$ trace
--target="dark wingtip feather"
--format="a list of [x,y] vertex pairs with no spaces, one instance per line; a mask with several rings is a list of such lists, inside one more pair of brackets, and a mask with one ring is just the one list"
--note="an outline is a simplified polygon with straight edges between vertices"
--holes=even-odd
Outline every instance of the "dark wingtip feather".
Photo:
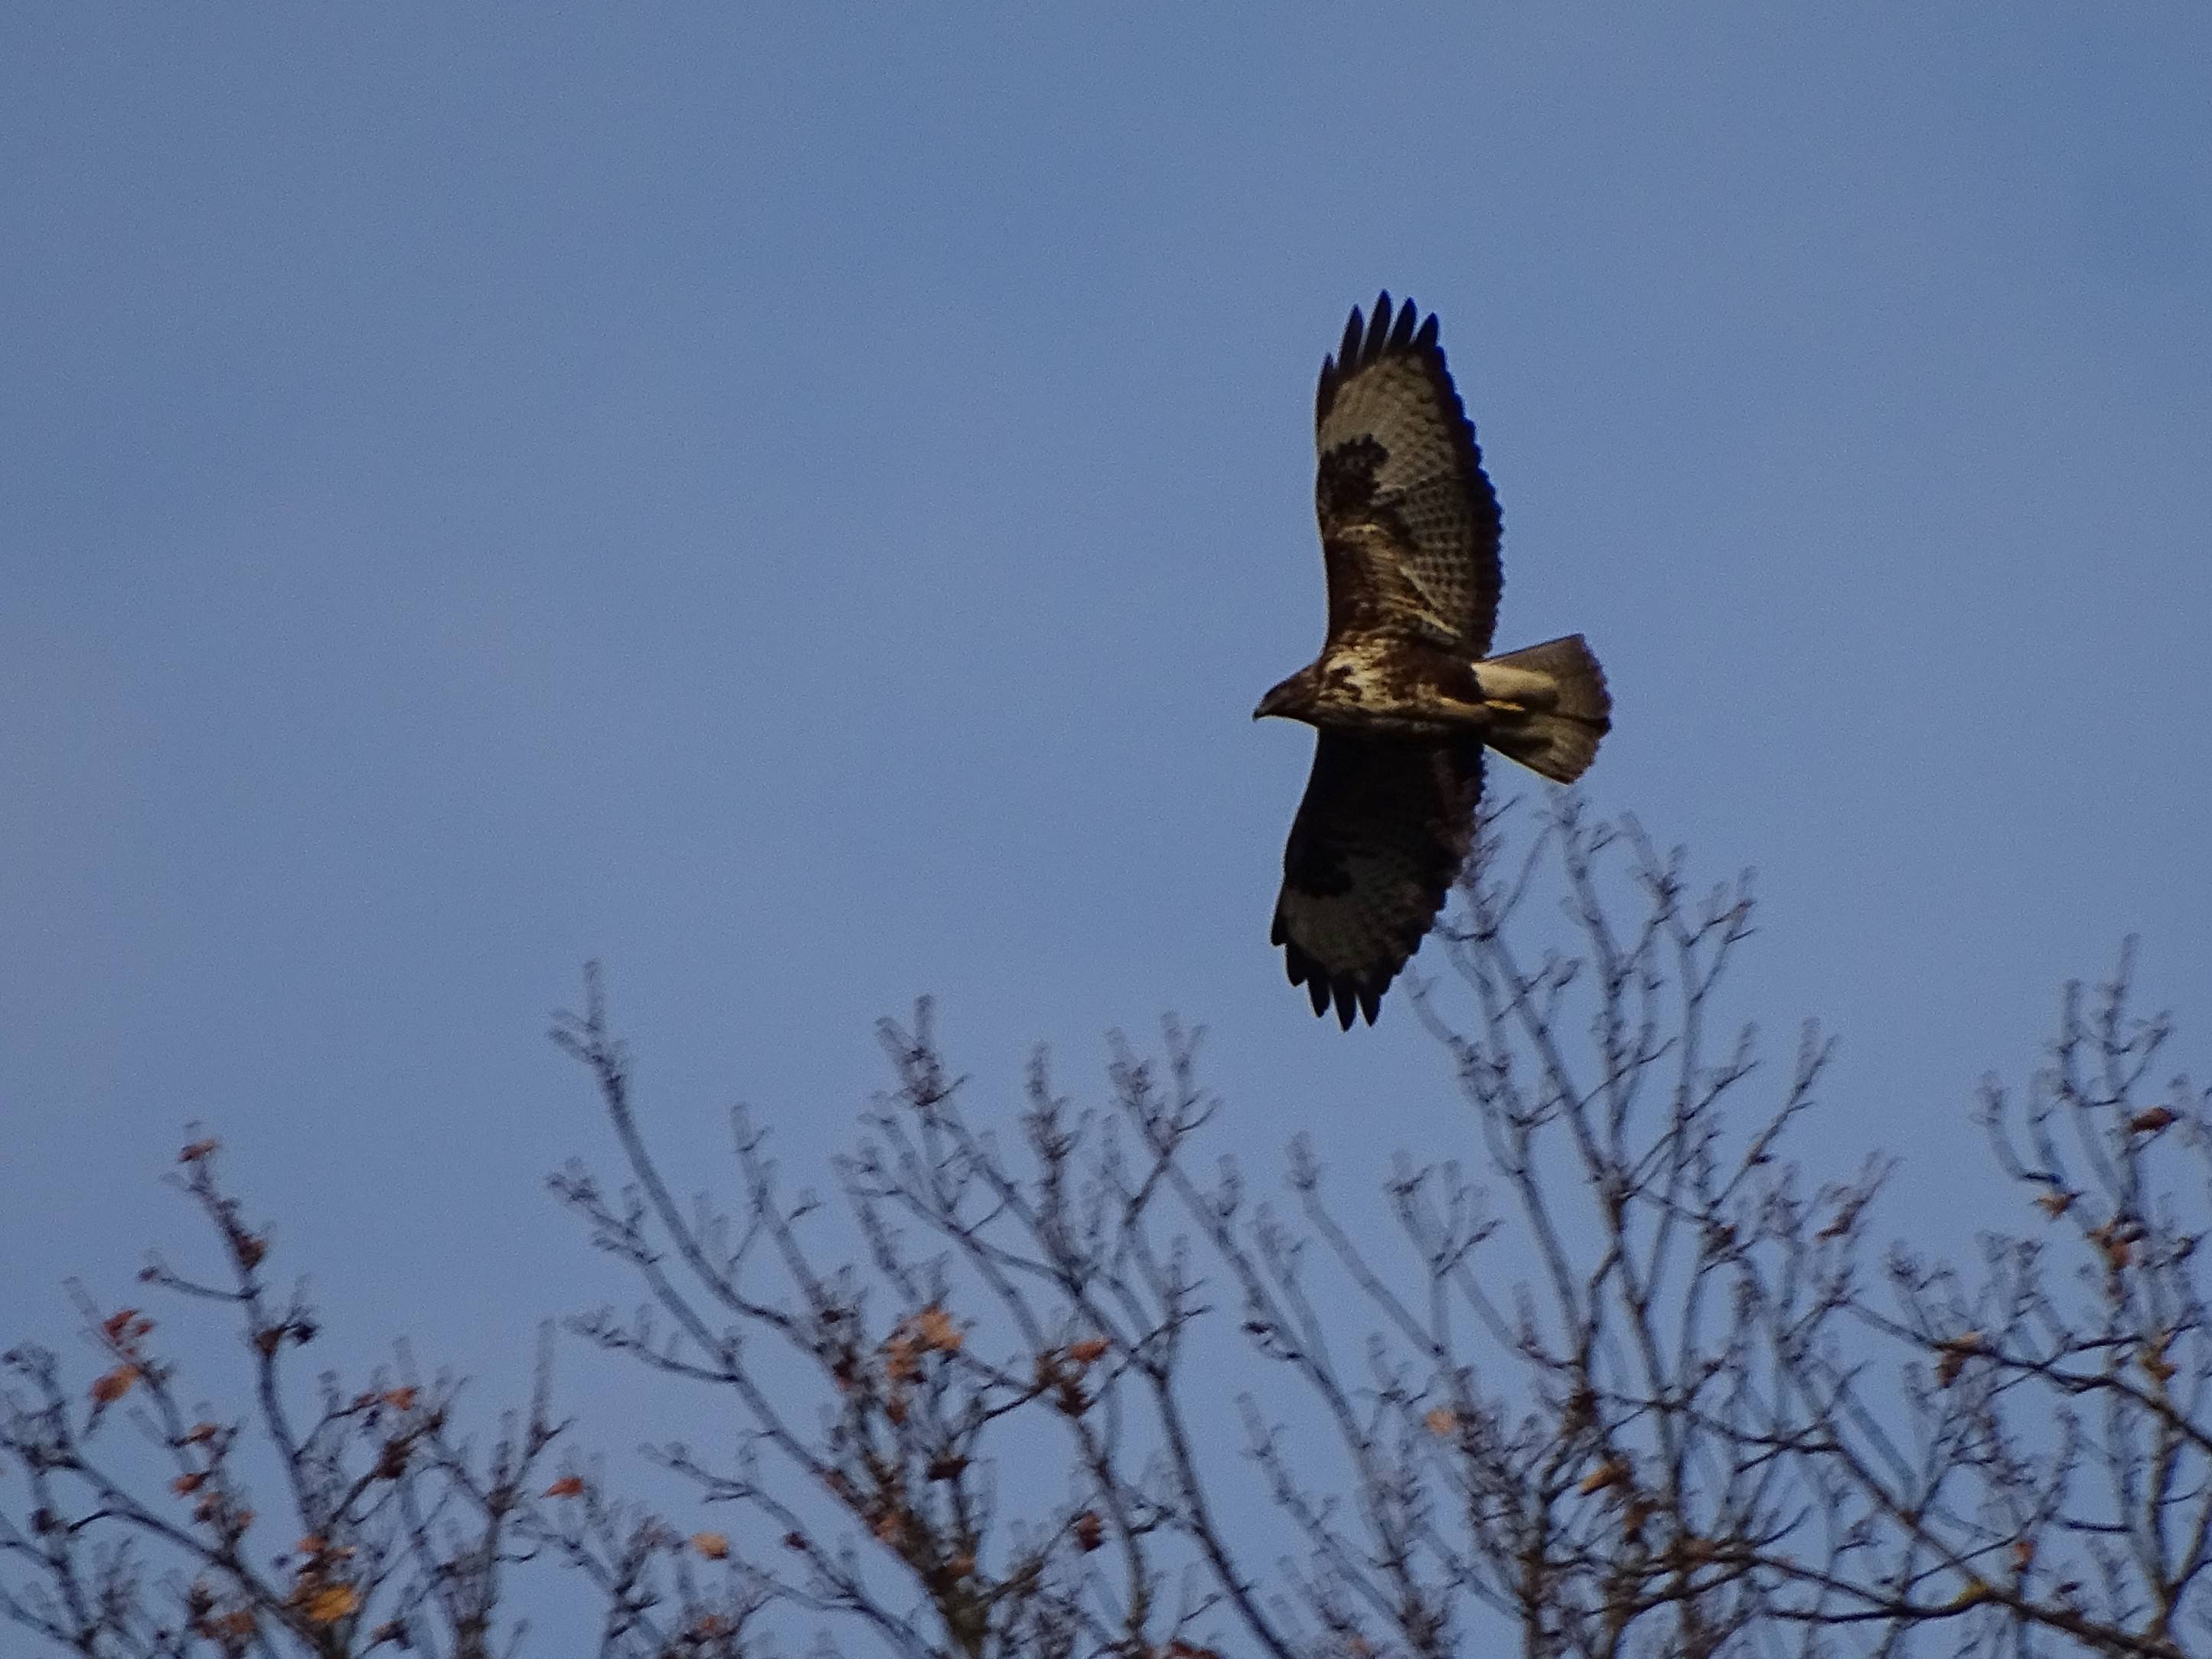
[[1406,300],[1389,333],[1386,350],[1400,350],[1407,348],[1413,343],[1415,323],[1418,319],[1418,310],[1415,303],[1410,297]]
[[1423,319],[1413,299],[1395,303],[1388,289],[1379,292],[1371,313],[1352,307],[1336,354],[1325,359],[1316,390],[1316,426],[1325,421],[1343,384],[1364,369],[1395,353],[1412,351],[1429,358],[1438,369],[1443,362],[1439,340],[1439,318],[1433,313]]
[[1279,939],[1275,942],[1285,945],[1285,969],[1291,984],[1304,987],[1316,1017],[1336,1013],[1341,1029],[1347,1030],[1356,1020],[1363,1018],[1370,1027],[1377,1022],[1382,1000],[1394,975],[1376,980],[1372,977],[1334,977],[1293,941]]

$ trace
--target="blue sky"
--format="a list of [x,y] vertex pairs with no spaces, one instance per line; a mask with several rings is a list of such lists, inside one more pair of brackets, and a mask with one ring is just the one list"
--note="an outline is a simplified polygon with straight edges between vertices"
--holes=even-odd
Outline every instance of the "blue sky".
[[[1297,1128],[1350,1180],[1393,1144],[1431,1155],[1458,1133],[1443,1058],[1401,1007],[1347,1037],[1286,986],[1266,926],[1310,738],[1249,711],[1320,639],[1323,592],[1310,507],[1311,381],[1349,307],[1386,286],[1433,308],[1505,508],[1504,647],[1579,629],[1605,660],[1619,714],[1589,789],[1718,875],[1755,865],[1766,904],[1742,1007],[1779,1034],[1817,1013],[1844,1042],[1809,1156],[1893,1148],[1923,1173],[1892,1200],[1893,1230],[1955,1231],[1972,1079],[2029,1066],[2062,979],[2104,971],[2125,933],[2197,1055],[2212,1032],[2212,693],[2202,644],[2212,604],[2212,15],[2196,4],[1624,8],[1563,3],[1364,10],[1194,9],[16,8],[0,34],[0,1337],[67,1332],[66,1275],[119,1294],[146,1245],[190,1236],[157,1184],[189,1120],[204,1121],[362,1355],[407,1332],[423,1352],[511,1386],[536,1322],[609,1286],[540,1186],[546,1169],[605,1144],[586,1088],[540,1035],[589,957],[605,959],[663,1143],[705,1167],[729,1101],[748,1100],[814,1179],[882,1071],[869,1023],[929,990],[981,1103],[1011,1108],[1030,1044],[1087,1083],[1111,1026],[1149,1035],[1166,1009],[1210,1028],[1210,1076],[1259,1158]],[[622,1386],[580,1358],[563,1364],[581,1411]]]

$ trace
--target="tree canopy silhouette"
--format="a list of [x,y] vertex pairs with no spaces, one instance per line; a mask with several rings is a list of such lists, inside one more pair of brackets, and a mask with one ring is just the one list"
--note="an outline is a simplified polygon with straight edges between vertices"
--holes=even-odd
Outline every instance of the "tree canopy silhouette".
[[[1413,1002],[1452,1065],[1460,1101],[1381,1175],[1389,1228],[1362,1224],[1311,1146],[1293,1142],[1279,1182],[1220,1153],[1231,1115],[1249,1146],[1252,1116],[1205,1085],[1199,1033],[1170,1020],[1155,1050],[1120,1043],[1099,1098],[1082,1104],[1036,1056],[1012,1118],[976,1104],[935,1036],[929,1003],[880,1028],[892,1085],[860,1113],[827,1200],[786,1187],[761,1127],[740,1110],[720,1196],[680,1195],[667,1173],[696,1152],[657,1145],[599,975],[554,1033],[596,1088],[616,1139],[616,1176],[572,1164],[551,1188],[641,1291],[637,1312],[563,1310],[567,1326],[720,1425],[713,1450],[657,1436],[635,1480],[586,1451],[611,1431],[556,1417],[546,1362],[531,1398],[471,1436],[460,1388],[399,1352],[386,1370],[349,1381],[301,1375],[325,1315],[275,1287],[267,1232],[225,1182],[211,1139],[185,1147],[177,1181],[213,1237],[212,1270],[150,1261],[131,1305],[79,1291],[88,1359],[27,1344],[8,1352],[0,1426],[0,1615],[46,1650],[100,1656],[427,1654],[767,1655],[805,1644],[911,1656],[1445,1656],[1517,1647],[1529,1656],[2185,1654],[2212,1650],[2212,1365],[2197,1249],[2212,1210],[2212,1098],[2161,1073],[2170,1022],[2134,1012],[2130,957],[2100,988],[2068,987],[2049,1048],[2024,1085],[1986,1084],[1972,1106],[2021,1221],[1960,1265],[1882,1241],[1887,1160],[1828,1170],[1793,1162],[1795,1127],[1820,1106],[1831,1044],[1809,1026],[1778,1066],[1723,1008],[1754,912],[1747,882],[1698,889],[1632,823],[1594,821],[1568,796],[1536,823],[1492,817],[1443,939],[1452,972]],[[228,1379],[189,1377],[162,1346],[176,1316],[228,1321],[241,1360]],[[523,1630],[533,1575],[583,1588],[594,1628]]]

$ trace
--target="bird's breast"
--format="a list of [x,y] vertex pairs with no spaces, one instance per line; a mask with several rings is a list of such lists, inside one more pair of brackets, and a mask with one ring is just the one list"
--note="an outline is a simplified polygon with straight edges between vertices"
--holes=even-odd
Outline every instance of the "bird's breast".
[[1331,654],[1320,664],[1315,708],[1316,724],[1382,733],[1440,736],[1486,726],[1491,718],[1472,665],[1421,647],[1381,645]]

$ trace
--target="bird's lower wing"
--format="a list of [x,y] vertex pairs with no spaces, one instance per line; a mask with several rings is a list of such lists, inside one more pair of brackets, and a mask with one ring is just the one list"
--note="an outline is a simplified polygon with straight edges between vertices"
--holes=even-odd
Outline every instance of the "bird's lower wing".
[[1324,731],[1319,736],[1312,773],[1290,835],[1271,939],[1285,948],[1289,980],[1305,986],[1317,1015],[1334,1008],[1346,1030],[1358,1013],[1374,1023],[1382,996],[1430,929],[1470,850],[1482,781],[1482,744],[1472,738],[1440,742],[1358,737]]

